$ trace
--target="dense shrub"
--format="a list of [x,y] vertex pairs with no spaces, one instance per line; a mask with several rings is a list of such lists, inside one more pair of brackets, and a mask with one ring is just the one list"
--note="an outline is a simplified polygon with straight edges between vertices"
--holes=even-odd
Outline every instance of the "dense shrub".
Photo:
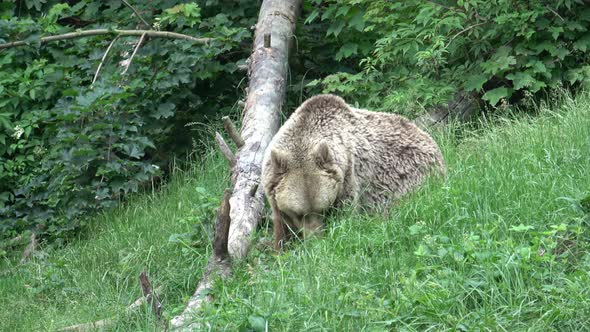
[[582,1],[569,0],[547,1],[536,0],[522,1],[513,0],[405,1],[313,0],[308,6],[307,24],[326,27],[324,42],[329,44],[334,56],[342,65],[339,71],[309,83],[316,91],[333,92],[348,95],[380,109],[394,109],[411,115],[452,97],[455,92],[463,90],[476,92],[491,106],[503,105],[540,92],[559,87],[574,88],[589,82],[590,74],[589,52],[590,46],[590,8]]
[[143,184],[162,174],[167,160],[192,148],[199,135],[187,123],[201,123],[230,112],[240,93],[238,85],[245,73],[237,71],[237,65],[249,55],[249,49],[239,46],[251,36],[247,28],[254,23],[258,9],[257,4],[246,1],[205,1],[194,3],[165,0],[134,3],[141,15],[157,29],[213,39],[208,45],[199,45],[187,40],[146,38],[125,74],[120,61],[129,59],[139,37],[121,37],[113,45],[94,84],[92,82],[102,57],[114,37],[107,35],[60,41],[39,45],[39,36],[69,32],[79,29],[108,28],[130,29],[146,28],[121,1],[70,1],[61,5],[56,1],[28,1],[3,2],[0,6],[0,43],[24,39],[30,42],[30,46],[0,50],[0,199],[0,234],[7,236],[29,228],[53,236],[78,227],[83,214],[117,203],[125,194],[138,191]]

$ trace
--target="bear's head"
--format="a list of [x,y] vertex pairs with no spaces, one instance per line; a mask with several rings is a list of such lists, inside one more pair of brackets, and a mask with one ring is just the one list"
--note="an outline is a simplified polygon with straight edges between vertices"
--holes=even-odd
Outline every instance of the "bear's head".
[[344,173],[330,147],[324,140],[297,153],[272,148],[270,152],[270,162],[268,166],[268,175],[265,187],[269,199],[273,200],[284,222],[295,232],[303,231],[304,236],[322,229],[322,217],[325,211],[333,206],[341,191],[344,181]]

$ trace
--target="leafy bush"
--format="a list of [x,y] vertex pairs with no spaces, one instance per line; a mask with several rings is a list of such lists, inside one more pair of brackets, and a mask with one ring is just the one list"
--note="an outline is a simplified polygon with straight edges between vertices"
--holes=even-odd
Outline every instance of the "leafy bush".
[[338,92],[380,109],[394,109],[412,115],[432,105],[448,100],[458,91],[475,91],[491,106],[504,105],[525,96],[560,87],[575,88],[590,83],[590,30],[590,9],[581,1],[568,0],[550,1],[533,0],[527,1],[505,0],[405,1],[313,0],[308,8],[307,24],[325,27],[325,41],[335,50],[334,57],[344,63],[342,70],[311,82],[309,86],[317,91]]
[[0,221],[0,234],[6,236],[29,229],[52,236],[62,236],[64,232],[80,227],[80,218],[89,212],[112,206],[128,193],[136,192],[155,178],[163,176],[167,161],[175,154],[180,154],[199,147],[200,134],[185,125],[190,122],[202,123],[230,112],[240,93],[236,87],[245,74],[237,71],[237,65],[249,55],[249,49],[239,46],[251,36],[246,28],[255,22],[257,5],[244,1],[212,1],[192,2],[161,0],[135,5],[141,15],[157,29],[183,33],[191,36],[213,38],[206,46],[186,40],[146,38],[125,74],[121,62],[129,60],[137,42],[138,37],[122,37],[115,41],[94,84],[93,78],[113,37],[107,35],[48,43],[40,46],[39,36],[69,32],[75,29],[110,28],[127,29],[146,28],[121,1],[68,1],[70,5],[56,1],[21,1],[0,4],[0,43],[25,39],[30,46],[0,50]]

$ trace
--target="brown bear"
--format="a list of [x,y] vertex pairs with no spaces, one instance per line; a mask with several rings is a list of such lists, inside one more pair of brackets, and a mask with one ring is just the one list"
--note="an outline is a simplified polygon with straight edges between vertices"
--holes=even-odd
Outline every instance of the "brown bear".
[[430,136],[406,118],[395,114],[376,112],[351,107],[340,97],[328,94],[315,96],[307,100],[296,110],[275,135],[267,148],[262,168],[262,184],[272,209],[274,229],[274,249],[281,249],[287,236],[300,233],[304,236],[321,231],[323,227],[322,216],[328,209],[348,200],[363,206],[374,207],[398,198],[412,190],[433,170],[445,174],[444,160],[438,146]]

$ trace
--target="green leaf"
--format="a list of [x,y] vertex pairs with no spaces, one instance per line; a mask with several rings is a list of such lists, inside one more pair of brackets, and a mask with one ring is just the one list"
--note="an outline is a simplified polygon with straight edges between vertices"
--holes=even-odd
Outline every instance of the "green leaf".
[[578,51],[586,52],[589,48],[590,50],[590,33],[587,33],[582,37],[578,39],[578,40],[574,42],[573,47],[576,50],[580,50]]
[[512,48],[505,46],[501,46],[496,52],[491,59],[481,64],[481,65],[485,72],[494,75],[502,71],[509,69],[511,65],[516,65],[516,58],[508,53],[510,53]]
[[570,54],[570,52],[567,48],[563,47],[558,47],[560,48],[556,48],[554,52],[550,52],[552,56],[556,56],[559,60],[563,60],[566,56]]
[[539,80],[534,80],[531,84],[528,90],[529,90],[534,93],[547,86],[548,85],[544,82]]
[[529,74],[525,72],[519,72],[515,73],[507,74],[506,78],[512,81],[513,83],[513,87],[514,89],[519,90],[523,88],[524,87],[528,87],[532,85],[536,80]]
[[353,15],[352,16],[348,22],[348,26],[357,30],[358,31],[363,31],[365,24],[364,15],[364,11],[356,7],[349,12]]
[[140,159],[144,154],[144,152],[140,150],[140,148],[135,144],[126,144],[128,145],[124,145],[123,148],[124,152],[130,157],[136,159]]
[[174,111],[176,107],[176,105],[172,103],[168,102],[166,102],[159,105],[157,111],[152,115],[157,119],[164,118],[168,118],[174,115]]
[[500,99],[505,98],[509,96],[509,90],[505,87],[499,87],[501,88],[497,88],[487,91],[482,97],[482,99],[488,101],[493,107],[497,104]]
[[305,19],[304,24],[308,24],[313,22],[319,15],[319,9],[313,9],[315,10],[311,12],[309,16]]
[[534,60],[535,61],[531,61],[525,66],[531,68],[531,70],[535,73],[545,73],[547,72],[547,68],[543,62],[542,61]]
[[346,6],[340,6],[333,17],[337,18],[341,16],[345,16],[349,12],[350,8],[350,6]]
[[256,332],[261,332],[266,331],[266,320],[262,317],[252,315],[248,317],[249,324],[250,322],[250,327]]
[[336,37],[338,36],[344,27],[346,22],[343,20],[337,20],[337,21],[332,23],[328,29],[326,35],[329,36],[332,34]]
[[464,87],[467,91],[480,91],[482,88],[483,84],[485,84],[489,79],[489,75],[477,74],[468,77],[467,81],[465,82]]
[[345,43],[335,55],[335,59],[339,61],[344,58],[347,58],[358,53],[358,44],[354,43]]
[[510,229],[511,231],[518,232],[524,232],[535,229],[535,227],[531,225],[525,225],[521,223],[517,226],[511,226]]
[[42,4],[47,2],[47,0],[29,0],[24,2],[26,5],[27,9],[30,9],[34,7],[37,11],[40,11],[42,7]]
[[565,77],[570,83],[583,82],[589,78],[590,78],[590,65],[587,65],[580,68],[570,69],[572,70],[567,71]]
[[564,31],[563,27],[551,27],[547,29],[549,30],[547,31],[551,32],[552,36],[554,40],[557,40],[560,34],[564,32]]

